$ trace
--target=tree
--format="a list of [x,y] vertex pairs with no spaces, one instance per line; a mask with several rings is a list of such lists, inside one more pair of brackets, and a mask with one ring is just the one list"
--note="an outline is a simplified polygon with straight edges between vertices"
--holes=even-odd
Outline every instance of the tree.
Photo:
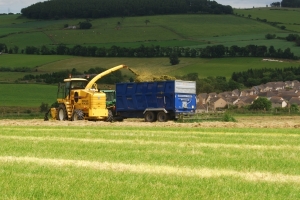
[[282,0],[281,5],[283,7],[299,7],[300,5],[300,1],[298,0]]
[[150,21],[147,19],[146,21],[145,19],[145,24],[147,25]]
[[260,97],[254,101],[253,104],[250,105],[249,109],[252,110],[263,110],[267,111],[271,110],[272,106],[272,105],[271,101],[266,98],[262,97]]
[[49,107],[47,103],[42,102],[40,106],[40,112],[47,112],[49,109]]
[[19,49],[19,47],[18,46],[14,46],[13,49],[13,51],[16,55],[18,53]]
[[51,53],[48,47],[44,45],[40,48],[40,51],[41,55],[50,55]]
[[269,5],[272,7],[280,7],[281,3],[279,2],[274,2]]
[[266,34],[265,37],[267,39],[274,39],[276,36],[276,34]]
[[92,25],[90,22],[86,21],[84,22],[80,22],[79,24],[79,28],[82,29],[89,29],[93,26]]
[[275,46],[270,45],[272,46],[270,46],[268,52],[269,50],[269,56],[275,56],[276,55],[276,51],[274,47]]
[[295,41],[300,38],[298,34],[289,34],[286,38],[287,41]]
[[0,52],[7,52],[7,48],[6,44],[0,43]]
[[291,104],[290,109],[291,112],[299,112],[299,106],[296,104]]
[[180,60],[178,58],[178,54],[176,53],[171,53],[169,57],[171,65],[174,65],[179,64]]

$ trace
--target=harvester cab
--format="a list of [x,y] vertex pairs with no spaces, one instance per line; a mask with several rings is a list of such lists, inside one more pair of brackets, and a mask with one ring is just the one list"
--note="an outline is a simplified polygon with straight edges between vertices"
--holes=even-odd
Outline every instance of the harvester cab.
[[64,79],[64,83],[61,83],[59,84],[57,98],[66,98],[71,95],[70,94],[71,90],[78,89],[84,89],[86,86],[88,82],[88,80],[87,79],[79,78],[67,78],[69,79]]
[[[104,76],[110,73],[123,68],[130,69],[125,65],[120,65],[109,69],[99,74],[89,81],[83,78],[69,78],[64,80],[64,83],[60,84],[58,88],[58,97],[57,99],[58,107],[52,108],[50,109],[52,118],[62,121],[63,120],[69,120],[73,121],[86,119],[87,120],[94,120],[113,121],[113,115],[112,111],[107,104],[107,98],[112,98],[111,103],[115,104],[114,97],[108,96],[104,91],[98,90],[96,82],[98,80]],[[47,112],[44,119],[48,120],[47,116],[50,111]],[[110,94],[114,95],[114,91]]]

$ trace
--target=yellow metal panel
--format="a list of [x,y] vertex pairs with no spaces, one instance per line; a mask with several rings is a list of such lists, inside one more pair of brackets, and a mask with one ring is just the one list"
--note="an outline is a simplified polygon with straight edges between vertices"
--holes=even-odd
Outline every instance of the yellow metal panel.
[[102,109],[92,108],[90,109],[89,110],[89,117],[95,117],[104,118],[108,116],[108,110],[106,109]]

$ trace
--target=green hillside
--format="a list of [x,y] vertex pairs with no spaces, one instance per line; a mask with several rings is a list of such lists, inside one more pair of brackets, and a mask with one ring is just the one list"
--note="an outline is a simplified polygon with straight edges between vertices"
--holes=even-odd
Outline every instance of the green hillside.
[[252,19],[256,20],[257,18],[262,19],[266,19],[268,23],[269,22],[277,22],[281,24],[279,25],[283,25],[286,26],[286,30],[298,32],[300,32],[300,25],[299,21],[300,9],[298,8],[257,8],[253,9],[235,9],[234,12],[235,14],[242,15],[247,18],[250,14],[251,15],[250,19]]
[[[64,29],[64,25],[68,24],[70,26],[76,25],[85,19],[55,20],[49,20],[45,21],[37,20],[27,20],[23,18],[18,18],[18,15],[0,16],[0,43],[5,43],[8,47],[13,48],[16,44],[21,50],[28,46],[40,46],[45,45],[50,47],[62,43],[72,46],[77,44],[86,46],[109,47],[113,45],[124,47],[137,47],[141,45],[179,46],[184,47],[188,46],[192,47],[205,46],[209,44],[242,45],[252,44],[256,41],[261,42],[266,34],[270,33],[278,35],[287,36],[291,31],[282,30],[265,23],[262,23],[256,20],[250,20],[246,17],[239,17],[235,15],[214,15],[189,14],[185,15],[148,16],[140,17],[108,18],[91,20],[93,27],[89,30],[82,30]],[[294,17],[294,12],[285,12],[292,15],[285,18],[287,24],[289,19]],[[281,41],[274,40],[272,44],[276,47]],[[294,43],[286,43],[285,47],[293,47]],[[267,12],[266,16],[259,16],[266,19],[269,16]],[[242,10],[235,10],[235,12],[242,12]],[[147,19],[149,23],[144,23]],[[281,11],[272,11],[275,12],[283,12]]]

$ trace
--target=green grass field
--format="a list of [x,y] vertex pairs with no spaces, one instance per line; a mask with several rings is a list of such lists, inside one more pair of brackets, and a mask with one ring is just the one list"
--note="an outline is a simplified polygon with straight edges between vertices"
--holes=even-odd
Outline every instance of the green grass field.
[[244,15],[247,19],[250,14],[252,19],[256,20],[258,18],[262,19],[266,19],[269,22],[278,22],[287,27],[286,29],[289,30],[299,32],[300,30],[300,25],[298,19],[300,13],[300,9],[298,8],[257,8],[253,9],[236,9],[235,8],[234,13],[241,15]]
[[186,128],[156,127],[115,127],[102,126],[103,122],[97,122],[100,126],[61,126],[63,122],[57,122],[57,126],[43,126],[44,121],[38,126],[0,126],[0,174],[1,196],[5,199],[168,199],[300,199],[300,170],[299,147],[300,137],[298,129],[216,128]]
[[0,84],[0,90],[2,94],[6,94],[0,96],[1,107],[8,107],[12,106],[21,107],[39,107],[42,103],[47,103],[49,106],[56,101],[57,95],[57,86],[48,85],[30,84]]
[[[299,61],[269,62],[262,61],[262,58],[228,58],[212,59],[190,58],[180,58],[180,64],[173,66],[169,63],[169,58],[97,58],[81,57],[61,56],[17,55],[1,55],[2,63],[3,66],[12,68],[19,67],[28,67],[33,68],[34,72],[31,72],[33,75],[37,74],[50,73],[62,70],[71,70],[74,68],[78,71],[83,72],[95,67],[106,68],[110,68],[122,64],[124,64],[135,70],[142,75],[146,74],[155,76],[164,75],[170,75],[174,76],[179,75],[184,75],[190,73],[198,73],[199,77],[202,78],[210,76],[223,76],[229,79],[233,72],[243,71],[249,69],[272,68],[299,67]],[[22,72],[20,73],[11,72],[0,72],[0,81],[13,80],[19,79],[30,72]],[[129,77],[133,77],[133,74],[126,70],[122,70],[123,74]]]
[[[256,37],[265,40],[264,36],[269,33],[286,36],[294,30],[287,31],[244,17],[238,17],[234,15],[213,15],[190,14],[186,15],[177,15],[155,16],[115,18],[93,19],[91,22],[93,26],[90,30],[71,30],[63,28],[65,24],[72,25],[76,25],[84,19],[78,19],[50,20],[44,21],[30,20],[22,18],[18,20],[18,15],[0,16],[0,22],[2,19],[8,21],[0,23],[0,39],[0,43],[5,43],[8,47],[12,48],[16,45],[23,49],[27,46],[40,46],[44,45],[51,47],[58,44],[63,43],[69,46],[79,45],[103,47],[110,47],[114,45],[128,47],[137,47],[141,45],[179,46],[184,47],[190,46],[195,47],[204,47],[208,44],[222,44],[226,46],[236,45],[245,46],[249,44],[255,44]],[[294,12],[284,12],[288,15],[282,19],[287,26],[297,26],[287,20],[294,19]],[[286,42],[283,46],[279,40],[273,40],[272,45],[279,48],[281,46],[292,48],[295,44]],[[272,17],[266,9],[265,18]],[[245,12],[242,10],[234,10],[239,13]],[[147,25],[145,23],[146,19],[150,21]],[[299,51],[294,52],[298,55],[300,55]],[[276,10],[272,13],[282,12]],[[231,42],[227,43],[229,38],[231,38]],[[251,13],[254,19],[255,13]],[[258,14],[258,9],[254,9]]]

